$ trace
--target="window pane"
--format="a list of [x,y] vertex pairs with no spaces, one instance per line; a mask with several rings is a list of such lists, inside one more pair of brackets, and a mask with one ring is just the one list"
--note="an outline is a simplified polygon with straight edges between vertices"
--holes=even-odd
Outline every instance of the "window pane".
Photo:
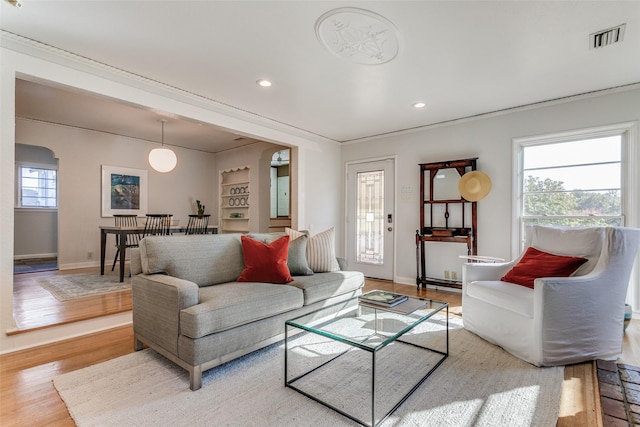
[[608,162],[621,160],[621,135],[608,137],[560,143],[554,143],[525,147],[524,169],[528,169],[544,167],[573,165]]
[[550,143],[523,147],[523,162],[524,166],[522,188],[523,192],[522,219],[524,224],[536,224],[573,226],[620,225],[623,221],[621,184],[622,180],[622,136],[618,136],[557,143]]
[[22,200],[22,205],[25,206],[40,206],[40,202],[38,197],[37,196],[33,196],[23,195]]
[[549,218],[525,218],[523,221],[524,225],[536,225],[559,226],[575,227],[596,226],[622,226],[622,217],[613,217],[605,218],[601,217],[581,218],[561,217],[563,218],[551,217]]
[[357,201],[356,210],[356,261],[374,264],[382,264],[384,256],[383,250],[384,244],[384,171],[372,171],[370,172],[359,172],[356,178],[357,192],[356,197]]
[[57,181],[56,183],[57,170],[23,166],[19,168],[20,175],[19,179],[20,193],[20,206],[28,207],[57,208]]
[[610,191],[586,191],[564,192],[540,193],[524,194],[524,207],[523,211],[524,215],[543,216],[621,216],[621,194],[619,190],[614,190]]
[[26,176],[28,177],[23,177],[22,182],[23,189],[24,188],[37,188],[38,186],[39,181],[37,177],[30,177]]
[[618,189],[621,185],[621,174],[620,163],[612,163],[610,164],[602,164],[583,166],[575,166],[563,168],[543,169],[538,169],[525,172],[525,183],[529,182],[533,178],[540,182],[544,182],[548,180],[556,182],[559,189],[567,190]]

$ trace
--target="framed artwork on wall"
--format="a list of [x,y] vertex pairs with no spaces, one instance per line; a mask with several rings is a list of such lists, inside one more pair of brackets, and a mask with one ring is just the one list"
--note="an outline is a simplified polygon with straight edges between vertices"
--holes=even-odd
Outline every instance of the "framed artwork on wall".
[[102,217],[111,217],[120,214],[133,214],[141,216],[145,216],[147,209],[147,199],[148,195],[147,180],[147,170],[136,169],[104,165],[102,165]]

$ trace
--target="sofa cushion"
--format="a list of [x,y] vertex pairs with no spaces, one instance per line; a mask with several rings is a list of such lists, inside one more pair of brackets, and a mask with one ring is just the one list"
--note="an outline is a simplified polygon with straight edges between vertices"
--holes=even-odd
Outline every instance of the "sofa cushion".
[[533,319],[533,289],[522,286],[514,286],[512,284],[501,281],[474,281],[465,284],[466,288],[466,293],[470,296],[488,303],[519,314]]
[[252,282],[232,282],[199,289],[199,304],[186,308],[180,312],[180,330],[182,334],[194,339],[286,312],[301,307],[303,303],[303,294],[301,290],[294,286]]
[[198,235],[148,236],[141,240],[139,245],[142,269],[143,274],[151,274],[162,273],[194,282],[199,286],[204,286],[235,281],[244,268],[240,234],[216,234],[212,235]]
[[304,293],[304,305],[309,305],[328,298],[350,292],[361,288],[364,284],[364,276],[362,272],[354,271],[338,271],[334,272],[317,273],[312,276],[299,276],[294,278],[294,281],[289,283],[290,286],[294,286],[300,288]]
[[237,279],[238,282],[254,282],[287,283],[293,280],[287,266],[287,257],[289,245],[289,236],[284,236],[268,244],[243,235],[241,239],[245,268]]
[[[336,259],[335,246],[335,236],[334,227],[312,236],[309,236],[307,243],[307,250],[306,254],[308,264],[314,273],[339,271],[340,267]],[[306,235],[306,233],[288,228],[285,228],[286,233],[293,239]]]
[[567,277],[574,273],[581,265],[587,262],[587,258],[556,255],[541,251],[533,247],[529,247],[516,265],[499,280],[531,288],[534,288],[534,282],[536,278],[545,277]]

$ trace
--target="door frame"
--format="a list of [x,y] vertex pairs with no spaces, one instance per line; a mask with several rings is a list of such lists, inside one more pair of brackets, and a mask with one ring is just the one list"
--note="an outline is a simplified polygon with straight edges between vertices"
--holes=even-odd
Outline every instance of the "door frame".
[[389,160],[392,162],[393,170],[393,184],[392,188],[393,196],[392,210],[393,220],[393,234],[391,246],[392,248],[391,272],[391,280],[395,281],[396,275],[396,269],[397,235],[396,231],[397,211],[397,173],[398,155],[388,155],[384,156],[348,161],[345,162],[344,177],[344,221],[345,225],[343,235],[343,253],[350,269],[353,261],[353,256],[350,257],[348,249],[349,215],[349,190],[348,186],[349,180],[348,175],[350,166],[362,164],[371,163]]

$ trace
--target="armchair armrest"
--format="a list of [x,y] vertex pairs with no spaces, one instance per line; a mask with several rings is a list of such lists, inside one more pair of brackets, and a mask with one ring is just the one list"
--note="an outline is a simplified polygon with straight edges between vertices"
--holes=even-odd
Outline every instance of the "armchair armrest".
[[180,332],[179,318],[181,310],[198,303],[199,299],[198,286],[193,282],[161,274],[144,275],[140,274],[132,278],[133,324],[135,333],[172,353],[177,354],[178,339]]
[[[600,358],[614,357],[621,352],[622,344],[622,329],[627,283],[619,283],[609,272],[597,271],[587,275],[563,278],[540,278],[535,280],[534,291],[534,317],[538,318],[539,336],[544,345],[542,357],[546,364],[552,364],[556,361],[564,363],[574,363],[597,350]],[[575,355],[575,362],[570,358]],[[593,342],[599,343],[594,347]]]
[[463,264],[462,273],[463,284],[474,281],[493,281],[498,280],[512,268],[517,263],[515,261],[504,263],[467,263]]

